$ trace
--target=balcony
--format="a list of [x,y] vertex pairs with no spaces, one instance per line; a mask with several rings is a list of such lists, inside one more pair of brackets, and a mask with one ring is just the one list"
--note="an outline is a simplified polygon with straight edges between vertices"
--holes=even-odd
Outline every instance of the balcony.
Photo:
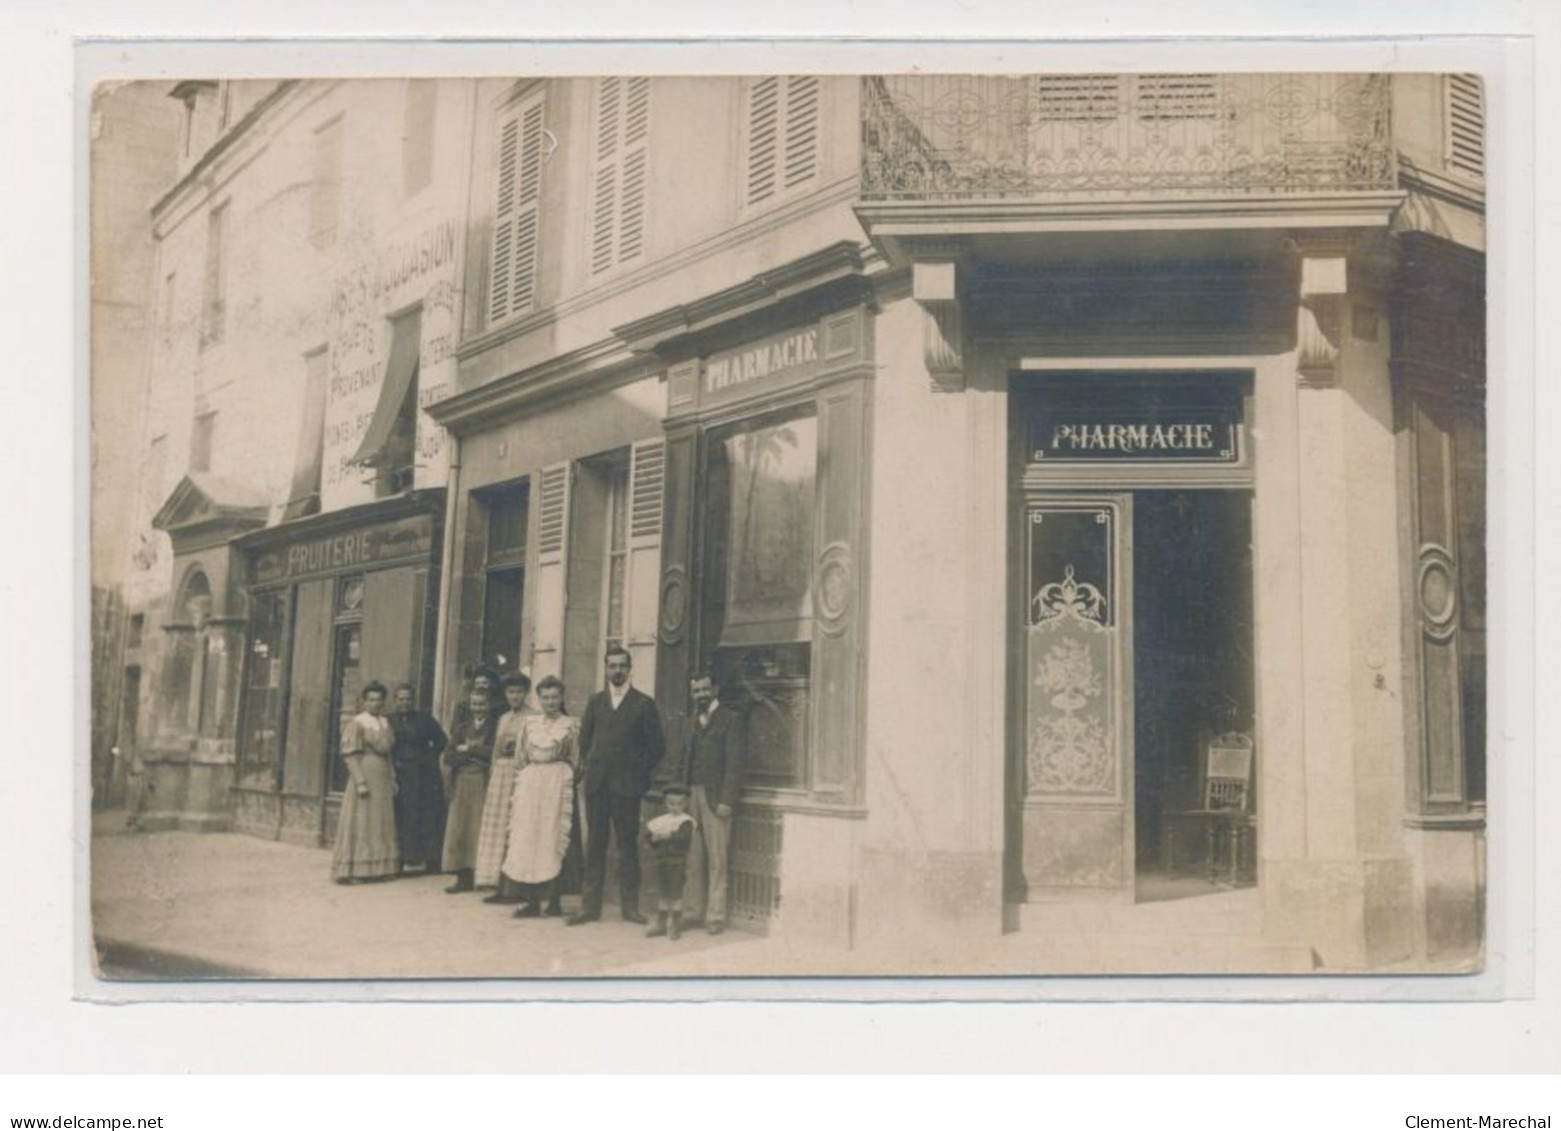
[[1234,203],[1283,198],[1391,193],[1396,187],[1389,76],[1376,74],[1099,75],[864,77],[862,184],[864,210],[882,214],[897,205],[984,206],[1161,201]]

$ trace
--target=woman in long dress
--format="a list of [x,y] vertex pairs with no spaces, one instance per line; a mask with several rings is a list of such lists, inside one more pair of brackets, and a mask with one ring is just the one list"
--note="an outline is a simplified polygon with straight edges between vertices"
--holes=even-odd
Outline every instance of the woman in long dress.
[[546,677],[536,686],[541,713],[527,716],[520,727],[519,772],[516,776],[511,811],[511,831],[502,869],[504,876],[520,885],[526,902],[515,914],[521,918],[558,915],[561,911],[557,881],[570,843],[573,826],[573,800],[575,775],[578,765],[578,722],[563,713],[564,685],[555,677]]
[[426,873],[435,874],[440,871],[445,819],[445,797],[439,760],[448,742],[448,737],[432,715],[416,709],[416,691],[410,683],[402,683],[395,690],[388,718],[394,735],[392,762],[397,787],[394,806],[398,840],[403,870],[414,865],[420,865]]
[[521,899],[513,884],[504,882],[500,872],[511,829],[511,805],[515,780],[519,767],[517,756],[522,722],[529,713],[525,704],[532,684],[526,675],[516,674],[504,678],[502,685],[508,711],[500,717],[496,728],[494,749],[479,835],[474,881],[476,888],[497,887],[483,902],[506,904],[520,903]]
[[340,812],[332,865],[333,879],[346,883],[392,878],[398,873],[400,861],[394,814],[395,783],[390,757],[394,743],[393,729],[383,715],[388,690],[377,681],[364,686],[360,702],[363,710],[344,725],[340,750],[350,776]]
[[444,890],[450,895],[473,890],[478,838],[495,734],[496,719],[490,710],[490,700],[485,692],[474,689],[468,701],[468,709],[451,727],[450,742],[442,759],[450,780],[449,800],[441,869],[455,874],[455,882]]

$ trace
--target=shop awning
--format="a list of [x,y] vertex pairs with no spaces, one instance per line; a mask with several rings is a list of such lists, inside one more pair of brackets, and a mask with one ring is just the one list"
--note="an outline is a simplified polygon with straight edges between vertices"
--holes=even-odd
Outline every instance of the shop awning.
[[393,335],[387,367],[374,415],[359,447],[350,462],[374,467],[379,464],[418,370],[421,333],[421,319],[415,315],[396,319],[393,323]]

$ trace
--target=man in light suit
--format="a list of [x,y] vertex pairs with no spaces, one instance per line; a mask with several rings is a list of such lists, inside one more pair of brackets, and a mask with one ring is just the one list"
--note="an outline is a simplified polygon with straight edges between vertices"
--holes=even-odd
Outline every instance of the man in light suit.
[[633,923],[647,923],[638,906],[640,879],[638,847],[641,802],[650,785],[651,775],[664,755],[664,737],[659,713],[653,700],[630,685],[632,658],[623,647],[613,646],[605,654],[607,688],[590,696],[579,731],[586,828],[584,892],[581,911],[565,920],[570,927],[600,919],[610,833],[616,843],[622,918]]
[[696,824],[694,858],[704,864],[690,869],[689,904],[694,922],[702,917],[709,933],[717,936],[725,930],[727,919],[728,870],[733,814],[740,788],[744,753],[743,723],[737,712],[718,701],[711,676],[701,675],[691,680],[691,696],[695,710],[683,748],[683,777],[691,792],[690,811]]

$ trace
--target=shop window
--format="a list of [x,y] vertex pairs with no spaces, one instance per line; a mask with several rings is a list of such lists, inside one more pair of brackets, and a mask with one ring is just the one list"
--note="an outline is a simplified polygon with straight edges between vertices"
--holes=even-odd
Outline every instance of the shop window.
[[757,206],[817,179],[820,163],[821,83],[816,76],[769,76],[752,81],[747,90],[744,203],[749,207]]
[[1485,163],[1485,118],[1482,83],[1478,74],[1452,74],[1444,78],[1445,121],[1445,150],[1447,163],[1452,169],[1476,178],[1483,178]]
[[810,409],[803,413],[746,424],[712,434],[707,448],[706,479],[709,493],[706,511],[703,645],[721,686],[749,716],[749,779],[755,786],[806,787],[813,611],[812,583],[818,435],[817,418]]
[[285,689],[288,684],[288,663],[291,603],[289,590],[256,593],[252,598],[239,738],[239,786],[267,790],[280,788],[285,720]]
[[595,104],[595,139],[590,228],[590,261],[592,275],[638,258],[643,250],[647,197],[648,146],[651,102],[650,79],[645,77],[624,78],[612,77],[598,80]]
[[518,666],[521,655],[529,499],[529,483],[523,482],[492,491],[483,498],[488,511],[488,526],[482,640],[482,656],[508,670]]
[[310,240],[314,247],[322,249],[335,243],[340,220],[344,139],[343,118],[338,116],[317,129],[314,136],[314,171],[310,200]]
[[206,253],[204,266],[200,344],[202,349],[221,343],[225,330],[225,309],[226,305],[224,247],[226,235],[228,210],[225,204],[212,209],[208,216]]
[[328,737],[330,754],[328,784],[329,792],[340,793],[346,787],[347,767],[341,755],[340,740],[345,723],[358,713],[361,688],[367,679],[363,666],[363,652],[365,577],[359,573],[338,578],[335,599],[335,623],[332,639],[332,690],[331,713],[332,727]]
[[534,309],[539,256],[540,214],[544,139],[545,103],[540,93],[506,110],[497,121],[497,148],[494,217],[489,279],[488,320],[491,324]]
[[438,81],[426,79],[408,80],[405,97],[403,143],[403,189],[406,196],[413,196],[431,183],[432,175],[438,88]]

